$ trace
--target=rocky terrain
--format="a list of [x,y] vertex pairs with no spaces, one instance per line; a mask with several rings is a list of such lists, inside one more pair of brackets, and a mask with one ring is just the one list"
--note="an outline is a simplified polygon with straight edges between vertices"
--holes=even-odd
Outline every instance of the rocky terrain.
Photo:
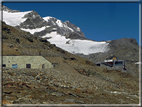
[[[135,78],[133,81],[129,82],[132,77],[130,75],[121,73],[117,71],[112,71],[114,72],[108,71],[111,73],[105,73],[105,75],[117,75],[117,78],[109,78],[109,76],[106,78],[103,73],[103,75],[99,73],[93,76],[89,76],[82,75],[76,72],[77,71],[72,71],[62,70],[56,69],[59,67],[57,67],[53,69],[40,70],[16,69],[4,69],[3,72],[3,100],[5,100],[12,104],[131,104],[138,104],[138,92],[137,87],[138,89],[137,82],[138,82]],[[121,81],[115,82],[120,79],[121,77]]]
[[31,34],[27,32],[22,31],[17,28],[12,27],[7,25],[3,21],[2,30],[2,40],[3,50],[2,55],[41,55],[51,62],[51,63],[55,64],[54,68],[50,69],[44,69],[40,70],[36,69],[17,69],[3,68],[2,88],[3,92],[2,91],[3,104],[138,104],[139,102],[139,78],[138,78],[130,73],[123,73],[118,70],[108,70],[105,68],[96,66],[93,62],[65,51],[53,44],[51,44],[45,39],[40,38]]

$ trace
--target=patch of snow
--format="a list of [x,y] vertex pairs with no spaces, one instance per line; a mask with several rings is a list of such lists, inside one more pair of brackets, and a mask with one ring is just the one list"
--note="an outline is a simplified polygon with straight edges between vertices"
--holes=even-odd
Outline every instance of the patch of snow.
[[65,49],[72,53],[82,53],[86,55],[93,53],[102,52],[104,52],[108,50],[107,45],[109,44],[105,42],[95,42],[87,40],[70,40],[71,42],[72,43],[68,46],[70,47]]
[[44,20],[48,22],[49,20],[50,19],[55,17],[47,16],[47,17],[43,17]]
[[124,93],[124,92],[112,91],[109,92],[111,93],[120,94]]
[[61,21],[62,20],[57,20],[56,22],[59,27],[63,27],[63,25]]
[[72,33],[74,30],[73,29],[69,27],[65,24],[62,24],[63,27],[69,29]]
[[44,36],[41,37],[43,38],[50,37],[52,38],[47,40],[50,42],[50,43],[58,45],[58,47],[62,46],[62,45],[66,44],[66,42],[70,39],[66,39],[65,36],[63,36],[59,35],[56,31],[54,32],[50,32],[52,33],[47,34]]
[[26,14],[31,12],[33,11],[21,12],[11,13],[4,11],[3,12],[3,21],[7,24],[13,26],[21,25],[19,24],[23,22],[28,18],[23,18],[25,14],[26,16]]
[[[125,92],[112,91],[103,90],[106,92],[116,94],[123,94],[133,97],[139,98],[139,96],[135,95],[131,95]],[[128,98],[129,98],[129,97],[128,96]]]
[[57,30],[57,28],[52,28],[52,30]]
[[67,28],[73,32],[74,30],[71,28],[67,26]]
[[[48,17],[43,17],[44,20],[48,22],[51,18],[52,18],[56,19],[54,17],[46,16]],[[57,25],[53,22],[52,20],[52,24],[55,25]]]
[[57,32],[52,32],[47,34],[43,36],[41,37],[43,38],[50,37],[54,38],[57,34]]
[[48,26],[44,26],[44,27],[33,29],[27,29],[21,28],[21,30],[28,32],[30,32],[32,34],[36,33],[34,32],[39,32],[45,30],[45,28],[50,27]]
[[53,20],[52,23],[54,25],[56,25]]
[[134,64],[142,64],[142,62],[137,62]]
[[71,53],[81,53],[87,55],[92,53],[103,52],[110,50],[108,48],[108,44],[110,43],[102,42],[96,42],[88,40],[81,40],[77,39],[79,40],[75,39],[74,40],[68,39],[66,39],[65,36],[63,36],[56,33],[58,32],[52,32],[49,34],[44,35],[46,36],[42,36],[42,38],[51,37],[51,38],[47,40],[52,44],[56,44],[56,46],[61,48]]
[[80,31],[80,29],[81,28],[77,27],[77,31]]
[[33,16],[34,20],[36,17],[34,14]]

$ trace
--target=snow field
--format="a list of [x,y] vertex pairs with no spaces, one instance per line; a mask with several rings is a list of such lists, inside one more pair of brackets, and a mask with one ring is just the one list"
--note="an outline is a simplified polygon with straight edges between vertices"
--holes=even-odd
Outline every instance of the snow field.
[[44,20],[48,22],[50,18],[54,18],[50,16],[46,16],[48,17],[43,17]]
[[71,53],[78,53],[82,54],[81,53],[85,55],[88,55],[92,53],[104,52],[109,50],[108,48],[108,44],[110,43],[102,42],[98,42],[87,40],[82,40],[76,39],[70,40],[72,39],[66,39],[65,36],[60,36],[62,35],[57,34],[57,32],[52,32],[49,34],[44,35],[46,36],[42,36],[42,38],[51,37],[53,38],[47,40],[52,44],[56,44],[56,46],[61,48]]
[[23,18],[25,14],[26,15],[28,13],[32,12],[33,11],[21,12],[11,13],[4,11],[3,12],[3,21],[7,24],[12,26],[16,26],[25,21],[27,18]]
[[33,29],[26,29],[22,28],[20,29],[27,32],[31,32],[29,33],[33,34],[36,32],[39,32],[44,30],[49,27],[51,26],[44,26],[44,27]]

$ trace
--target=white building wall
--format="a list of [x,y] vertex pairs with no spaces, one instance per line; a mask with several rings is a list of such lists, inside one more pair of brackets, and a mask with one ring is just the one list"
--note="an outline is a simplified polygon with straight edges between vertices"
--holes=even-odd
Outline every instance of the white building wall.
[[3,64],[6,64],[6,67],[12,68],[12,64],[17,64],[17,68],[26,68],[26,64],[31,64],[31,68],[35,69],[37,68],[40,69],[38,68],[42,69],[42,65],[44,64],[45,65],[44,68],[52,68],[53,67],[51,63],[47,60],[41,56],[3,56]]

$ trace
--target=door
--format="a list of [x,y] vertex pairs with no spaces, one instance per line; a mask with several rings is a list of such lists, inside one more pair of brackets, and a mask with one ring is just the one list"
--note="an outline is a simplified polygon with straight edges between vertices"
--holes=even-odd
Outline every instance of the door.
[[31,64],[26,64],[26,68],[31,68]]
[[6,67],[6,64],[2,64],[2,67]]
[[42,64],[42,68],[45,68],[45,64]]

